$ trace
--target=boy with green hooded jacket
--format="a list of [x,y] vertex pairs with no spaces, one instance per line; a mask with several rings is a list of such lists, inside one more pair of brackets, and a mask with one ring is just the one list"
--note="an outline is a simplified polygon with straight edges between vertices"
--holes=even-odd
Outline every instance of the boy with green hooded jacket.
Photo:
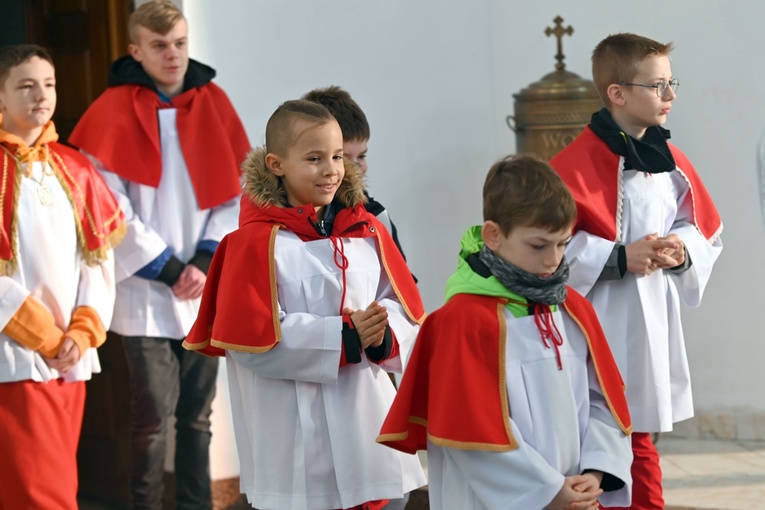
[[599,501],[614,506],[629,506],[631,481],[630,420],[622,381],[594,311],[586,299],[567,286],[568,266],[563,256],[576,216],[576,205],[562,181],[546,163],[530,155],[503,159],[491,167],[484,185],[484,224],[470,228],[463,236],[457,271],[447,281],[447,304],[428,316],[420,331],[396,398],[377,441],[405,452],[428,448],[430,508],[469,510],[497,508],[552,509],[597,509]]

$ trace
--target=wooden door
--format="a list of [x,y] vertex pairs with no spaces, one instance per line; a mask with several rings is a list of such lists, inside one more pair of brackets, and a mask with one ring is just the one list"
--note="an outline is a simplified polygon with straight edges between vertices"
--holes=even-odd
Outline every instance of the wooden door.
[[[65,142],[80,117],[91,103],[106,88],[109,64],[127,51],[127,18],[133,7],[133,0],[24,0],[20,2],[12,1],[24,7],[14,11],[15,19],[0,21],[0,30],[4,25],[24,27],[22,40],[6,40],[5,43],[25,42],[38,44],[47,48],[53,58],[56,70],[58,99],[54,119],[61,141]],[[82,433],[78,455],[81,495],[111,502],[117,507],[127,508],[128,494],[128,414],[129,398],[127,365],[120,340],[110,336],[98,351],[103,371],[87,383],[87,396]]]
[[109,66],[111,62],[126,52],[128,42],[126,22],[133,5],[133,0],[23,0],[26,32],[26,41],[46,47],[51,53],[56,68],[58,101],[54,119],[61,141],[66,141],[77,121],[91,103],[106,87]]

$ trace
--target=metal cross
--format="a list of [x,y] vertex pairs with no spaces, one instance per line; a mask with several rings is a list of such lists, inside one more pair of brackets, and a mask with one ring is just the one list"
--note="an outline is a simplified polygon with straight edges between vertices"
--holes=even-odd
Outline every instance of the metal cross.
[[556,70],[561,71],[565,70],[565,65],[563,61],[565,57],[562,51],[562,39],[564,35],[572,35],[574,30],[570,24],[567,28],[563,28],[562,24],[564,20],[561,16],[556,16],[553,21],[556,23],[554,28],[546,27],[545,32],[546,36],[554,35],[557,39],[557,54],[555,58],[558,61],[556,65]]

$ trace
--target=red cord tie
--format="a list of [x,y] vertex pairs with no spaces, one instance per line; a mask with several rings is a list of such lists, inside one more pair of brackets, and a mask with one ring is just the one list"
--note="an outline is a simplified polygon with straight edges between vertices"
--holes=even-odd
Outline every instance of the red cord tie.
[[559,348],[563,345],[563,338],[554,321],[552,312],[550,306],[542,303],[534,303],[534,317],[535,323],[540,333],[543,343],[546,348],[554,348],[556,354],[558,369],[562,371],[562,360]]
[[340,306],[340,315],[343,315],[345,297],[346,295],[346,271],[349,265],[348,259],[344,253],[344,244],[341,238],[331,236],[330,239],[333,246],[333,257],[335,265],[341,270],[342,286],[342,290]]

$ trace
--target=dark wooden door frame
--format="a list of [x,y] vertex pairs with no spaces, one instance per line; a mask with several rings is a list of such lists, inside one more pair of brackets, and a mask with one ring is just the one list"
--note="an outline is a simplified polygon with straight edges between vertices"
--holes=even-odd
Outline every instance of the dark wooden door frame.
[[[127,52],[127,19],[133,8],[133,0],[23,0],[24,42],[38,44],[50,51],[56,68],[58,101],[54,118],[60,141],[65,142],[74,126],[86,109],[106,88],[110,63]],[[129,452],[127,443],[129,398],[128,371],[121,340],[111,337],[98,351],[103,371],[87,383],[87,397],[78,457],[80,481],[80,494],[110,502],[116,508],[127,508]]]
[[61,140],[65,141],[74,126],[89,104],[106,88],[109,64],[127,51],[128,40],[127,31],[127,19],[133,8],[134,0],[23,0],[26,42],[38,44],[45,47],[51,52],[57,72],[57,82],[58,102],[54,118]]

